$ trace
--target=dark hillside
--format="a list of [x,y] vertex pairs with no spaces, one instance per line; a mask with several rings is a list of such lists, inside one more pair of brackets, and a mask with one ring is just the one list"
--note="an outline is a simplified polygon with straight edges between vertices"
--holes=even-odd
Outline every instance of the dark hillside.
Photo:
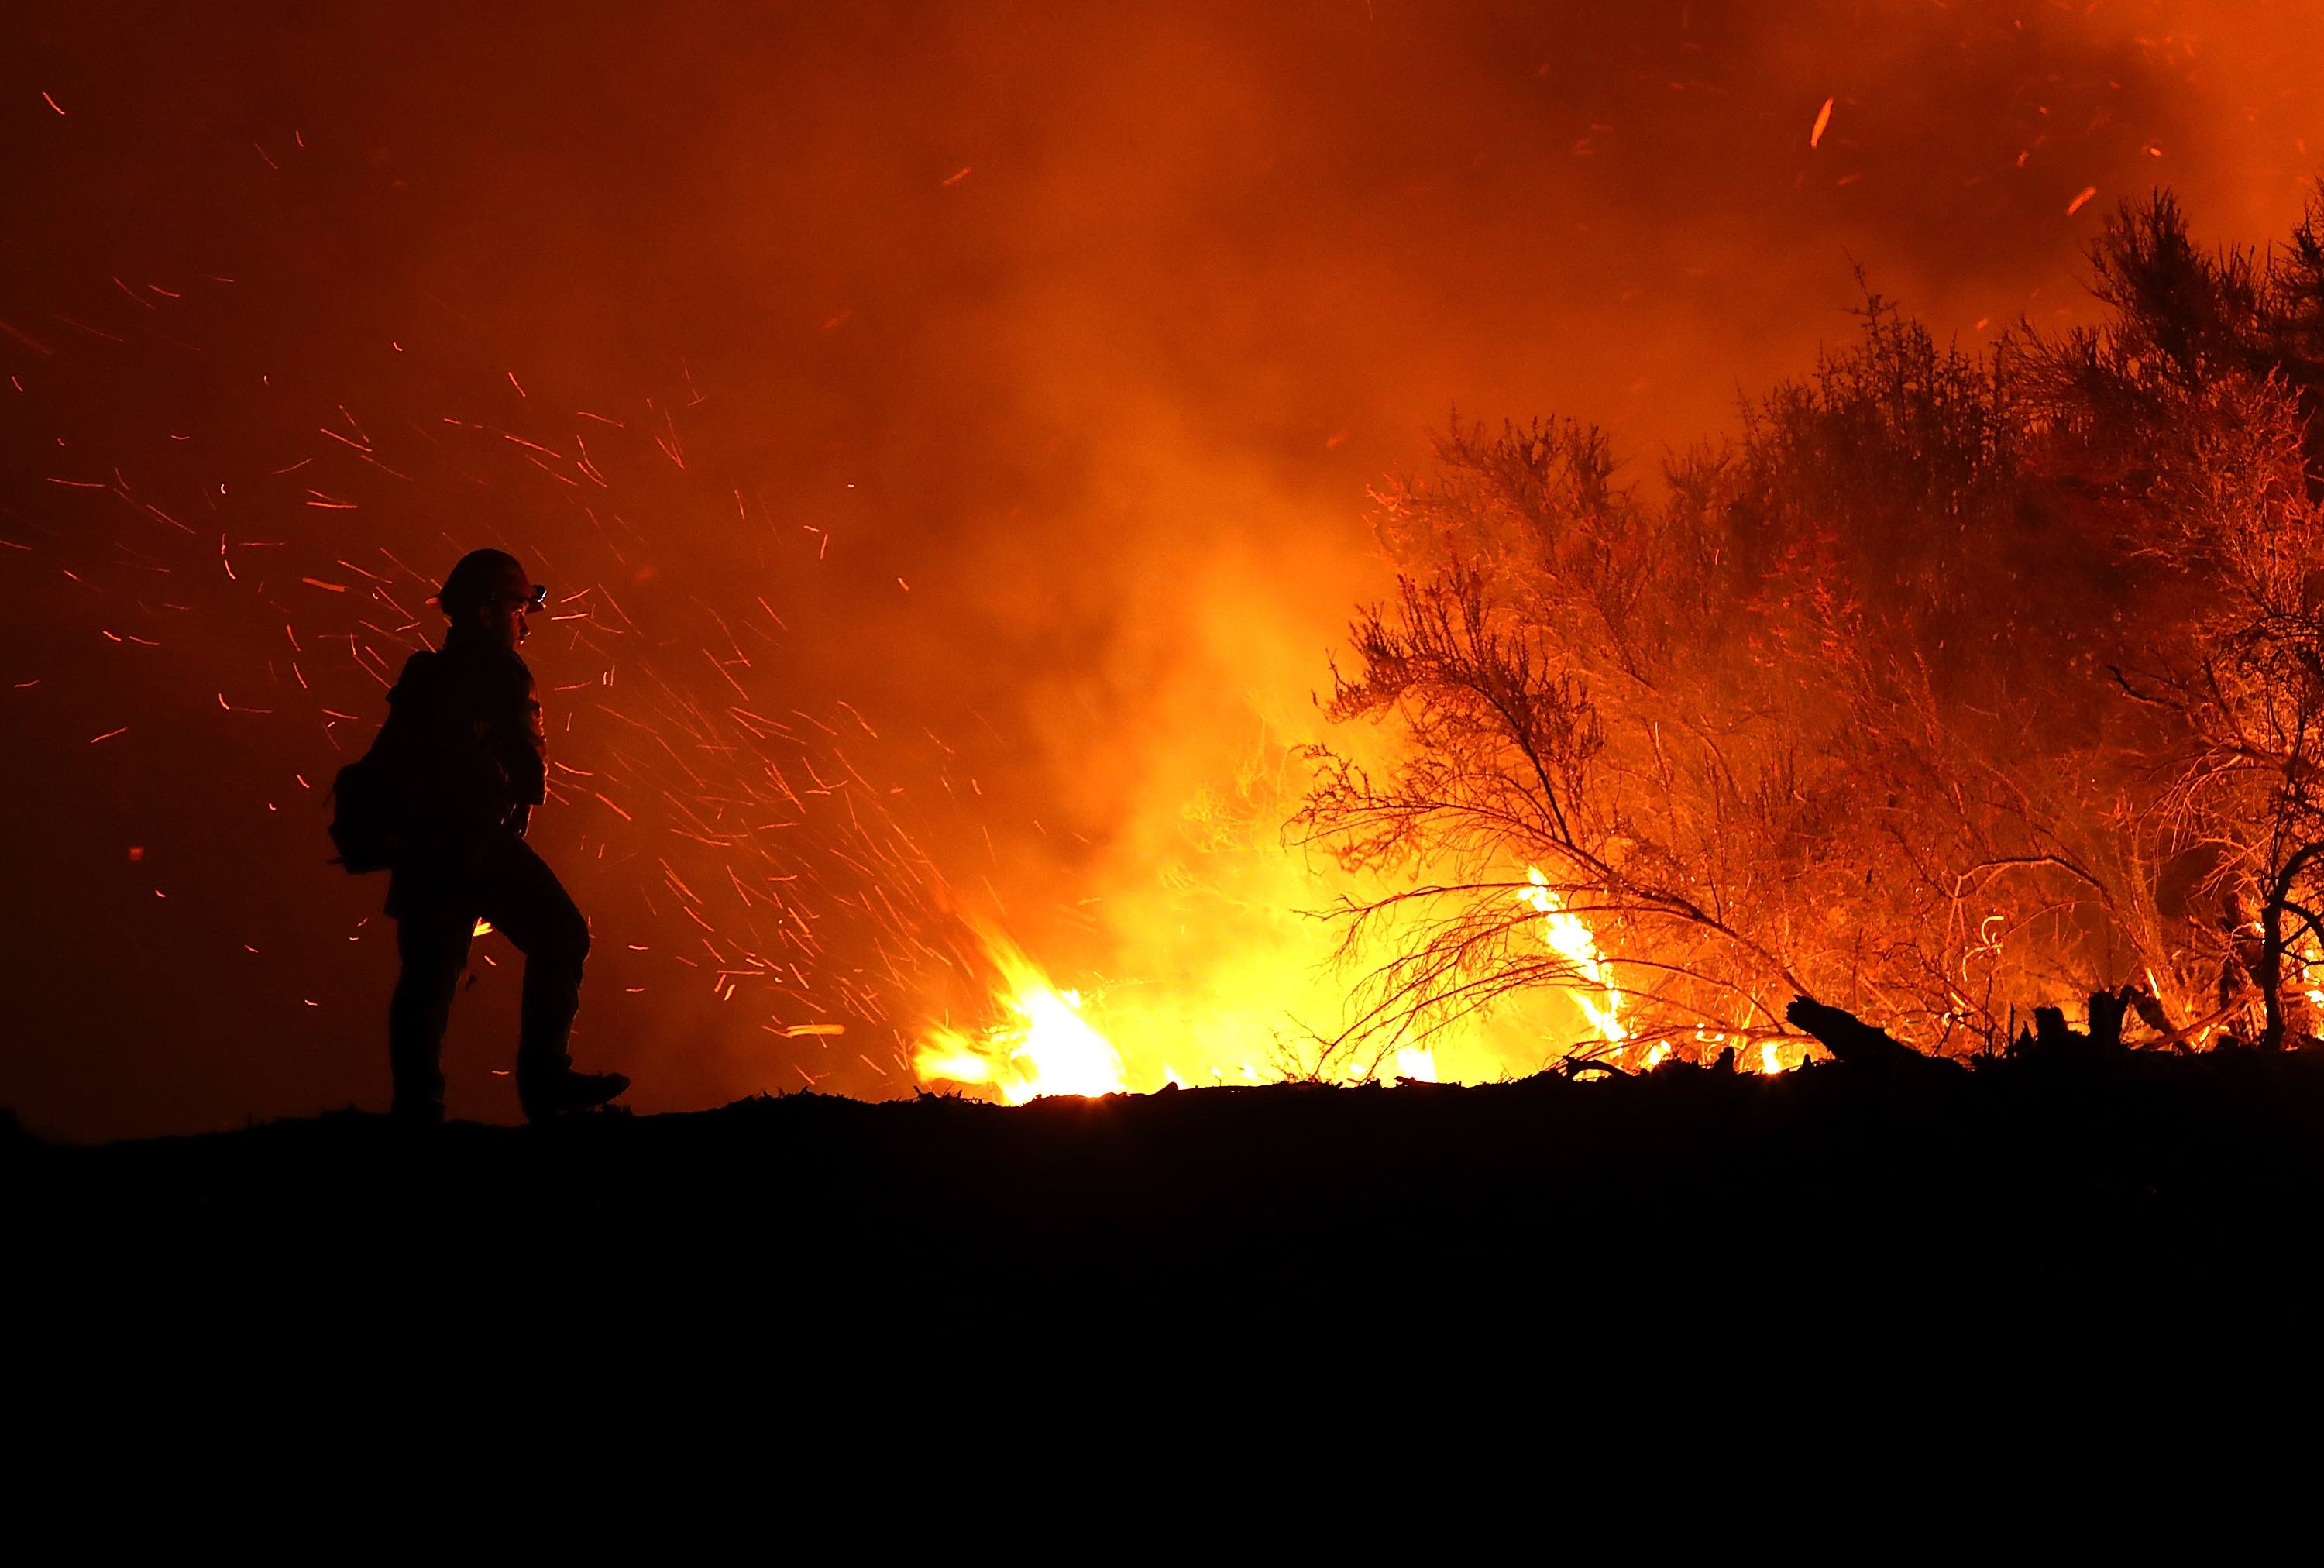
[[2232,1300],[2282,1302],[2318,1276],[2317,1217],[2324,1212],[2324,1053],[2225,1050],[2198,1056],[2133,1052],[2085,1063],[2021,1059],[1893,1075],[1831,1063],[1770,1079],[1692,1066],[1581,1083],[1553,1076],[1480,1088],[1201,1090],[1000,1108],[953,1098],[878,1104],[809,1095],[746,1101],[704,1113],[603,1118],[530,1130],[460,1124],[419,1139],[353,1111],[211,1136],[91,1147],[13,1145],[23,1288],[36,1300],[100,1286],[176,1300],[305,1299],[409,1288],[429,1299],[472,1299],[478,1290],[549,1288],[601,1315],[632,1296],[793,1318],[880,1305],[939,1322],[955,1312],[1018,1312],[1036,1324],[1065,1306],[1213,1308],[1290,1325],[1310,1312],[1379,1318],[1415,1310],[1487,1327],[1606,1324],[1677,1313],[1741,1332],[1859,1307],[2018,1319],[2064,1305],[2134,1316]]

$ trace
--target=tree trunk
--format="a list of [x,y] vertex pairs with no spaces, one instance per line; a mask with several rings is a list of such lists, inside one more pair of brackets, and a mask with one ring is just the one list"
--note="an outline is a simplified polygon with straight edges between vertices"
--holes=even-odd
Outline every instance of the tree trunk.
[[2308,844],[2289,857],[2272,885],[2262,911],[2262,952],[2256,978],[2262,991],[2264,1008],[2264,1024],[2261,1045],[2266,1050],[2280,1050],[2286,1028],[2281,997],[2283,957],[2282,917],[2298,875],[2319,853],[2324,853],[2324,844]]

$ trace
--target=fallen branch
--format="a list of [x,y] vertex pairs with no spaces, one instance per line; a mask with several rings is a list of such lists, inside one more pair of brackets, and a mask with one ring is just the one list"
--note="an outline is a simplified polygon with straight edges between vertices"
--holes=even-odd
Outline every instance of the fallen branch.
[[1795,997],[1784,1011],[1787,1019],[1825,1046],[1837,1062],[1860,1071],[1882,1073],[1916,1072],[1935,1069],[1959,1071],[1959,1064],[1926,1056],[1897,1040],[1884,1030],[1867,1024],[1847,1010],[1822,1004],[1803,995]]

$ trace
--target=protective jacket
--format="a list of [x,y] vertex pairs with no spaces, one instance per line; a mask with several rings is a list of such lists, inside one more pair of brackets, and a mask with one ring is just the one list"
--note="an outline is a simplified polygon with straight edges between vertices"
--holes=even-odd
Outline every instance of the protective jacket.
[[534,679],[521,655],[497,643],[453,636],[441,650],[413,652],[387,696],[392,709],[374,750],[390,760],[406,839],[403,857],[465,844],[503,826],[521,829],[530,807],[545,799],[545,736]]

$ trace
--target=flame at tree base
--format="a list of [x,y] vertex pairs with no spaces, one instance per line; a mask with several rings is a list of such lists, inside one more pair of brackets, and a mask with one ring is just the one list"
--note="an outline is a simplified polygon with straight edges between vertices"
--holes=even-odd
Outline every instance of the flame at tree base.
[[1009,1104],[1020,1104],[1044,1094],[1100,1095],[1125,1092],[1129,1086],[1120,1055],[1110,1040],[1084,1018],[1078,992],[1055,990],[1038,966],[1006,939],[988,936],[987,949],[1001,975],[995,996],[1011,1019],[972,1034],[945,1027],[930,1030],[915,1052],[914,1071],[921,1080],[993,1086]]
[[[990,968],[990,1002],[998,1021],[973,1030],[945,1025],[925,1028],[913,1053],[912,1068],[918,1081],[987,1088],[1010,1106],[1047,1095],[1096,1096],[1199,1082],[1259,1084],[1286,1076],[1334,1084],[1479,1083],[1540,1070],[1545,1064],[1526,1047],[1499,1052],[1454,1046],[1474,1059],[1440,1065],[1439,1045],[1454,1037],[1314,1066],[1278,1059],[1265,1075],[1249,1060],[1261,1009],[1231,1009],[1214,1015],[1116,1007],[1104,1029],[1086,1012],[1081,992],[1055,987],[1045,971],[1011,941],[991,930],[973,928]],[[1582,1014],[1595,1039],[1566,1046],[1563,1056],[1583,1049],[1627,1071],[1649,1071],[1673,1059],[1706,1064],[1723,1051],[1739,1070],[1774,1075],[1795,1068],[1813,1052],[1743,1029],[1695,1027],[1683,1043],[1639,1032],[1597,933],[1536,867],[1530,867],[1517,897],[1539,917],[1539,937],[1570,971],[1572,983],[1557,987]],[[1183,1075],[1170,1061],[1191,1048],[1198,1057],[1196,1075]]]

